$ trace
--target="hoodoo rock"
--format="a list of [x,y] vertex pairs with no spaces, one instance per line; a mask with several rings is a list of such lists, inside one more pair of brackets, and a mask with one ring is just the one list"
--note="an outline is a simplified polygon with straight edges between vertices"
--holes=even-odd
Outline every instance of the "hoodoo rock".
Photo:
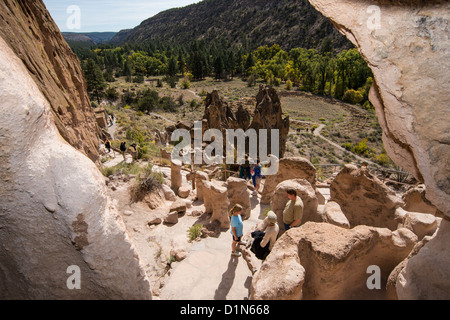
[[[239,123],[236,115],[231,108],[226,102],[222,100],[217,90],[215,90],[210,93],[208,93],[205,99],[205,110],[203,118],[207,124],[207,129],[218,129],[224,134],[226,129],[237,129],[241,128],[245,131],[248,128],[241,127]],[[245,119],[249,119],[250,117],[247,111],[245,109],[240,111],[240,116]],[[246,113],[244,117],[244,113]]]
[[[249,128],[257,131],[261,129],[267,129],[267,148],[268,154],[274,154],[279,151],[279,158],[283,158],[285,152],[287,137],[289,130],[290,123],[289,121],[289,117],[283,118],[283,113],[280,100],[276,91],[270,86],[265,87],[261,85],[258,93],[256,97],[257,102],[252,121]],[[272,150],[271,149],[272,140],[271,139],[271,130],[279,130],[279,150]]]

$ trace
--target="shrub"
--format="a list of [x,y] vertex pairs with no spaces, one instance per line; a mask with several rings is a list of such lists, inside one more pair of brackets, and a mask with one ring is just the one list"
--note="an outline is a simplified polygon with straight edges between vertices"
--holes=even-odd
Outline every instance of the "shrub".
[[293,86],[293,84],[291,80],[287,80],[285,87],[286,90],[292,90]]
[[133,187],[131,191],[132,191],[132,196],[135,201],[141,201],[147,193],[149,193],[159,189],[164,182],[164,178],[161,172],[153,172],[151,166],[146,167],[148,168],[144,168],[144,173],[139,175],[137,179],[136,178],[136,183]]
[[357,144],[357,145],[353,147],[352,151],[357,154],[362,155],[363,155],[368,151],[367,142],[368,141],[367,139],[363,139],[362,141]]
[[194,241],[196,239],[201,236],[202,232],[201,231],[203,227],[203,224],[196,224],[194,225],[188,229],[187,234],[188,232],[188,237],[190,241]]
[[191,82],[188,80],[190,79],[184,78],[182,82],[182,88],[185,89],[189,89],[191,85]]
[[363,95],[358,91],[351,89],[344,93],[343,99],[344,101],[352,104],[356,104],[360,103],[363,99]]

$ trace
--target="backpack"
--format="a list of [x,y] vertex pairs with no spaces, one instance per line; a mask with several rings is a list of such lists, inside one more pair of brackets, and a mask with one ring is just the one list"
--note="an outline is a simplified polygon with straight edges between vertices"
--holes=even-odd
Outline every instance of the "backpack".
[[123,152],[126,151],[126,143],[124,142],[122,142],[120,146],[120,150]]

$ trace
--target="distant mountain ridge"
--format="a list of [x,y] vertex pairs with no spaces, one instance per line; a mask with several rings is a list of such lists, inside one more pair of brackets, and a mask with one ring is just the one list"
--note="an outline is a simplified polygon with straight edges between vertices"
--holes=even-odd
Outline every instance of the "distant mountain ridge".
[[126,43],[139,44],[155,41],[182,45],[194,40],[216,41],[220,39],[224,39],[233,44],[246,46],[250,51],[262,45],[271,45],[276,43],[286,50],[296,47],[313,48],[319,48],[325,38],[331,38],[334,49],[345,49],[353,47],[347,38],[338,32],[330,21],[319,13],[307,0],[205,0],[182,8],[171,9],[160,13],[144,21],[134,29],[122,31],[111,40],[112,43],[122,45]]
[[62,34],[66,41],[69,42],[74,42],[87,43],[95,45],[104,43],[109,42],[115,35],[116,37],[117,32],[89,32],[85,33],[67,32],[63,32]]

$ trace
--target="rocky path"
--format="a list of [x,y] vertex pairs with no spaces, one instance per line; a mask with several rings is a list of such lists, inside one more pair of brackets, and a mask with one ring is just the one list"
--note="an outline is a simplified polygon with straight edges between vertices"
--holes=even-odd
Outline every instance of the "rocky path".
[[[231,256],[231,246],[232,238],[229,230],[223,232],[216,238],[212,237],[202,240],[193,246],[187,258],[178,264],[171,273],[170,277],[161,292],[160,298],[166,300],[241,300],[248,299],[252,278],[252,273],[246,261],[243,257],[235,257]],[[252,197],[251,201],[252,207],[251,217],[244,221],[244,234],[246,238],[250,238],[250,234],[258,224],[264,219],[262,214],[267,207],[259,204],[260,195]],[[259,268],[262,262],[255,258],[252,253],[251,259],[254,266]]]

